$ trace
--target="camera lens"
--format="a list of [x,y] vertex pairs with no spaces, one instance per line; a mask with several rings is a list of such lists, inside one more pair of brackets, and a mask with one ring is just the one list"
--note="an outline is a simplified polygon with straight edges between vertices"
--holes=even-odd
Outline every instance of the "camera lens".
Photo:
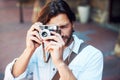
[[47,29],[45,29],[41,31],[40,36],[42,38],[46,37],[51,35],[49,30]]
[[47,37],[48,36],[47,32],[42,32],[41,36],[42,34],[42,37]]

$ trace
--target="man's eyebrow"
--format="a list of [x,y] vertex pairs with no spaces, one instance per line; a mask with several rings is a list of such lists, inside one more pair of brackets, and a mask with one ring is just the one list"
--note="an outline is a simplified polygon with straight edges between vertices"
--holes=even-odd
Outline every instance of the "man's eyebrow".
[[60,25],[60,27],[63,27],[68,25],[70,23],[65,23],[67,24]]

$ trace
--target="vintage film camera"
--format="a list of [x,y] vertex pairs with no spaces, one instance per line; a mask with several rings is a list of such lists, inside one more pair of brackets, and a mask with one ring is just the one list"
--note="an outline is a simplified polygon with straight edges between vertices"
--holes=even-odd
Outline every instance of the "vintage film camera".
[[59,28],[57,27],[59,26],[49,25],[41,25],[40,27],[42,31],[40,33],[40,37],[43,38],[48,36],[52,36],[51,35],[50,31],[55,31],[55,32],[60,34],[61,32]]
[[[42,31],[39,33],[41,38],[43,39],[44,38],[48,36],[49,36],[53,35],[49,32],[51,31],[55,31],[57,33],[61,34],[61,30],[57,27],[59,26],[49,25],[40,25],[40,27]],[[44,46],[45,48],[45,44],[43,43],[42,43],[43,57],[44,62],[47,63],[48,62],[50,57],[50,53],[45,51]]]

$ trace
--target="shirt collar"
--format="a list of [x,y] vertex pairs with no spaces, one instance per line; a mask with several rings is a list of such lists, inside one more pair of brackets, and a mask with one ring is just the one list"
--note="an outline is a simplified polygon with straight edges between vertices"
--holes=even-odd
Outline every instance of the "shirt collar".
[[[80,44],[84,42],[83,40],[79,39],[76,35],[72,35],[74,40],[68,47],[69,48],[73,50],[72,51],[77,54],[78,54],[78,49],[79,51]],[[72,46],[74,46],[73,49],[72,48]]]

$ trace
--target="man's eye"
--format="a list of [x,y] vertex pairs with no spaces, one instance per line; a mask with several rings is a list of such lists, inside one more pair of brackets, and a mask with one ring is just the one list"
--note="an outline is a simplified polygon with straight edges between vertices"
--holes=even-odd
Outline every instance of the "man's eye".
[[60,28],[62,29],[67,27],[66,24],[65,26],[61,26]]
[[59,28],[64,28],[66,26],[62,26]]

